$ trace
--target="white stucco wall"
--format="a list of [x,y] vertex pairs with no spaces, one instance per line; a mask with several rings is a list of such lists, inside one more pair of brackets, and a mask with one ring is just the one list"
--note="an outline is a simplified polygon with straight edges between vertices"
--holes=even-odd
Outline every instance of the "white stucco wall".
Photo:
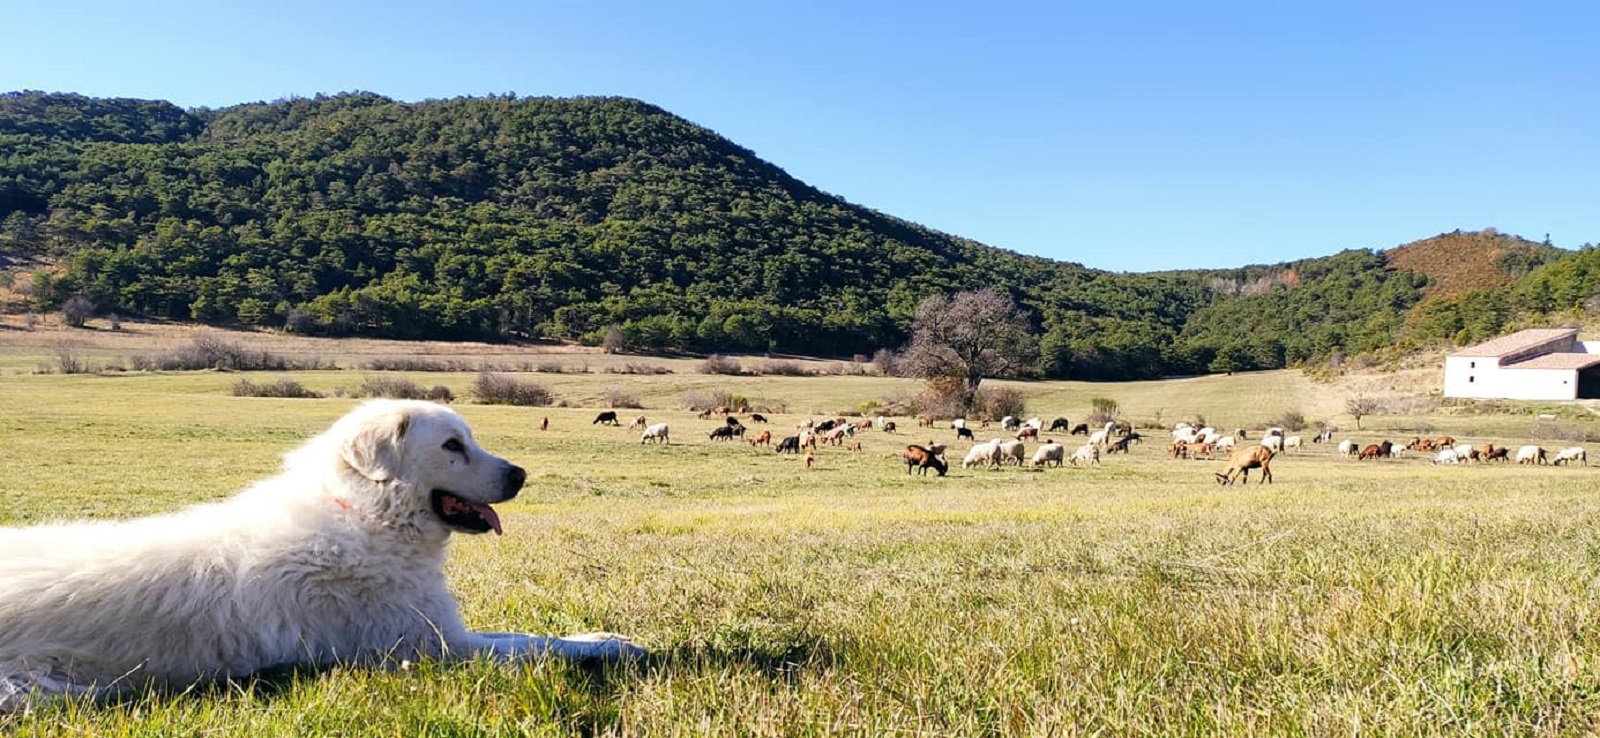
[[1444,396],[1449,397],[1486,399],[1543,400],[1570,400],[1576,397],[1577,372],[1569,369],[1499,369],[1498,359],[1479,357],[1447,357],[1445,363],[1445,377]]

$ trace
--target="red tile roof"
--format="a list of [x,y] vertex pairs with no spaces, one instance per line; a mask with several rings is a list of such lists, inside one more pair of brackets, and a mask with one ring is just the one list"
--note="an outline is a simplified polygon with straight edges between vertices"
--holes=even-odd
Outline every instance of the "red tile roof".
[[1535,357],[1526,361],[1519,362],[1501,367],[1507,369],[1561,369],[1580,370],[1600,363],[1600,354],[1560,353],[1552,353]]
[[1470,357],[1499,357],[1518,353],[1564,337],[1575,340],[1578,332],[1576,328],[1562,328],[1560,329],[1528,329],[1456,351],[1451,356]]

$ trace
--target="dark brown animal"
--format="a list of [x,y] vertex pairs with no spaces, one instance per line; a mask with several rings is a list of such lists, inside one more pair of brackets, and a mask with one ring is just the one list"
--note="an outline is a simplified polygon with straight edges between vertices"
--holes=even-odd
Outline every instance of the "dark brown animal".
[[1183,441],[1173,441],[1168,448],[1169,454],[1176,458],[1188,458],[1188,444]]
[[1370,444],[1361,450],[1358,456],[1358,460],[1377,459],[1385,455],[1379,445],[1375,444]]
[[749,416],[753,422],[767,423],[768,419],[763,415],[759,413],[753,413]]
[[1087,423],[1079,423],[1071,428],[1069,435],[1089,435],[1089,427]]
[[1224,472],[1215,474],[1219,484],[1224,485],[1232,484],[1236,476],[1243,475],[1244,484],[1248,484],[1249,469],[1259,468],[1262,473],[1262,484],[1269,484],[1273,481],[1270,469],[1270,461],[1274,455],[1273,451],[1260,444],[1235,448],[1230,454],[1230,467]]
[[1016,440],[1024,440],[1030,438],[1037,440],[1038,433],[1038,429],[1030,426],[1021,428],[1016,435]]
[[938,476],[945,476],[948,467],[946,463],[926,447],[912,444],[905,447],[903,457],[907,465],[907,473],[910,474],[913,467],[917,467],[919,475],[925,475],[927,468],[932,468],[936,471]]
[[542,432],[543,431],[547,430],[549,426],[549,422],[548,417],[544,417],[541,421],[539,428]]

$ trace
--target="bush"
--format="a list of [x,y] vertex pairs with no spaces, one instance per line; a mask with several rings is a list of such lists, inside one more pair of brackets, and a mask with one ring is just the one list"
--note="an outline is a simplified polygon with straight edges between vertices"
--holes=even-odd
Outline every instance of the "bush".
[[671,374],[673,370],[661,365],[638,362],[629,362],[619,366],[615,365],[605,368],[606,373],[637,375],[660,375]]
[[617,385],[610,385],[602,391],[602,398],[610,408],[643,408],[644,406],[637,396],[627,392]]
[[55,346],[55,353],[57,369],[61,374],[79,374],[88,373],[92,370],[87,360],[82,354],[78,346],[69,342],[58,342]]
[[690,393],[683,396],[683,403],[688,410],[700,411],[721,406],[732,407],[742,407],[750,405],[748,398],[731,393],[725,390],[719,390],[709,393]]
[[883,348],[875,352],[871,361],[877,372],[884,376],[899,376],[897,372],[899,359],[899,355],[893,349]]
[[435,385],[434,387],[426,391],[424,399],[441,403],[449,403],[454,401],[455,397],[452,390],[448,386],[442,385]]
[[379,397],[383,398],[424,400],[430,399],[429,392],[415,382],[407,378],[401,377],[367,376],[361,386],[355,391],[354,396],[364,398]]
[[1114,399],[1105,397],[1095,397],[1090,399],[1091,411],[1086,420],[1092,427],[1115,421],[1120,411],[1120,403]]
[[1285,410],[1277,416],[1267,420],[1266,425],[1271,426],[1281,427],[1291,432],[1297,432],[1307,427],[1307,422],[1303,413],[1297,410]]
[[464,363],[453,361],[448,362],[439,360],[419,357],[381,357],[374,359],[370,359],[362,364],[363,369],[374,371],[448,372],[464,370]]
[[1022,418],[1025,412],[1025,395],[1018,389],[1011,387],[996,387],[994,388],[980,388],[975,398],[975,408],[980,414],[993,418],[1002,418],[1008,416]]
[[188,345],[160,354],[136,355],[130,359],[134,369],[146,371],[186,371],[216,369],[242,371],[277,371],[327,369],[335,368],[334,364],[317,359],[294,360],[262,350],[251,350],[212,334],[202,334],[194,337]]
[[247,379],[241,379],[232,386],[232,395],[239,397],[297,398],[306,398],[311,399],[324,397],[321,393],[308,389],[296,381],[284,377],[272,383],[255,384]]
[[731,357],[713,354],[705,359],[699,366],[698,371],[705,374],[730,375],[738,375],[743,372],[739,361]]
[[83,327],[89,318],[93,316],[96,307],[92,301],[81,295],[74,295],[63,304],[62,313],[64,322],[71,327]]
[[[813,373],[800,363],[792,360],[767,360],[760,363],[757,367],[755,373],[761,375],[791,376],[792,377],[809,376]],[[736,368],[734,373],[738,373]]]
[[527,406],[547,406],[552,403],[553,397],[549,390],[541,385],[522,381],[505,374],[482,372],[477,376],[472,389],[472,394],[476,402],[483,404]]

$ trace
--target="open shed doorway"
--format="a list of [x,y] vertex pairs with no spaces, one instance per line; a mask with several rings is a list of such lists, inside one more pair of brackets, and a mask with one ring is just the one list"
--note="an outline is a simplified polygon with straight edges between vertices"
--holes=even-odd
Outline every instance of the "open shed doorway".
[[1600,365],[1578,370],[1578,382],[1576,398],[1581,399],[1600,399]]

